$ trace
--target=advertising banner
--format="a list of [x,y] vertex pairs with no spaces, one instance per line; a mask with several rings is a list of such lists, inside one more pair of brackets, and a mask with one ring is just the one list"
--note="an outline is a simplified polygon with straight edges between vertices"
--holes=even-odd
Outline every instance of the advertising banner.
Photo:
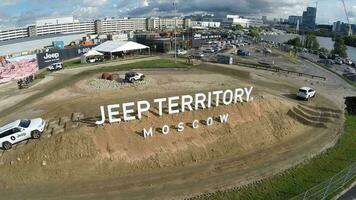
[[48,52],[40,53],[37,54],[37,57],[38,65],[40,69],[50,66],[51,64],[74,58],[79,57],[87,52],[92,49],[95,45],[91,46],[85,46],[72,48],[56,50]]
[[4,83],[13,80],[18,80],[29,76],[35,74],[38,70],[39,68],[37,62],[36,55],[34,54],[32,55],[20,56],[18,57],[10,58],[0,61],[0,83]]

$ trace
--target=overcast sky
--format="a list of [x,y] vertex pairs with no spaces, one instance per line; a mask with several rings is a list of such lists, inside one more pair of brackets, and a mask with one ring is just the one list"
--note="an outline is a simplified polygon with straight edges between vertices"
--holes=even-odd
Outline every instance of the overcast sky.
[[[157,16],[172,15],[173,11],[173,0],[0,0],[0,29],[5,29],[11,27],[22,26],[34,23],[36,19],[51,17],[66,16],[73,16],[78,19],[83,20],[93,19],[105,17],[144,16]],[[287,18],[290,15],[301,15],[306,6],[315,6],[315,0],[219,0],[176,0],[178,14],[210,13],[229,14],[235,14],[249,16],[260,16],[265,15],[270,18],[279,17]],[[346,17],[341,0],[319,0],[318,4],[317,23],[330,24],[338,20],[346,22]],[[356,0],[345,0],[351,22],[356,24]]]

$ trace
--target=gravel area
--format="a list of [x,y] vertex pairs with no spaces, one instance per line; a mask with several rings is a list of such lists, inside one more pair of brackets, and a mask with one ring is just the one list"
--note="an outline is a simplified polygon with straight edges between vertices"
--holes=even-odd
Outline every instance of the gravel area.
[[97,79],[93,79],[87,80],[86,85],[93,89],[112,89],[121,88],[134,87],[138,88],[147,85],[149,82],[149,80],[138,81],[133,83],[125,82],[125,81],[121,79],[112,81],[103,79],[95,78]]

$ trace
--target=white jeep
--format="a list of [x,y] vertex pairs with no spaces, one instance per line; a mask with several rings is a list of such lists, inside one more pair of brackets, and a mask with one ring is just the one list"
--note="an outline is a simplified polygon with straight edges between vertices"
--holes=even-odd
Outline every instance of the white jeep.
[[125,74],[125,80],[132,83],[136,81],[143,81],[145,77],[144,74],[136,72],[129,72]]
[[310,98],[314,98],[316,94],[316,91],[313,89],[309,87],[304,87],[300,88],[297,94],[297,97],[300,99],[309,100]]
[[54,63],[49,66],[47,68],[48,71],[53,71],[62,70],[63,68],[63,64],[61,63]]
[[5,150],[7,150],[11,149],[13,144],[26,140],[31,138],[36,139],[40,138],[45,127],[46,123],[42,118],[38,118],[29,120],[27,119],[17,120],[4,126],[0,127],[0,147]]

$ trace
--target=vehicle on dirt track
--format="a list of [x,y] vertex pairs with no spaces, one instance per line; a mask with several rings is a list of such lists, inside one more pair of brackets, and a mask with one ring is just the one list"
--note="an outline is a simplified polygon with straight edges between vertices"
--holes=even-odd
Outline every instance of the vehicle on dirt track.
[[298,99],[309,100],[310,98],[314,98],[316,95],[316,91],[313,89],[309,87],[303,87],[299,89],[297,93],[297,97]]
[[54,63],[49,66],[47,68],[48,71],[56,71],[64,69],[63,68],[63,64],[61,63]]
[[129,72],[125,74],[125,80],[132,83],[136,81],[143,81],[145,76],[144,74],[136,72]]
[[17,120],[6,125],[2,127],[0,127],[0,147],[5,150],[8,150],[12,148],[12,145],[31,138],[36,139],[40,138],[44,130],[46,123],[42,118],[37,118],[29,120],[27,119]]

